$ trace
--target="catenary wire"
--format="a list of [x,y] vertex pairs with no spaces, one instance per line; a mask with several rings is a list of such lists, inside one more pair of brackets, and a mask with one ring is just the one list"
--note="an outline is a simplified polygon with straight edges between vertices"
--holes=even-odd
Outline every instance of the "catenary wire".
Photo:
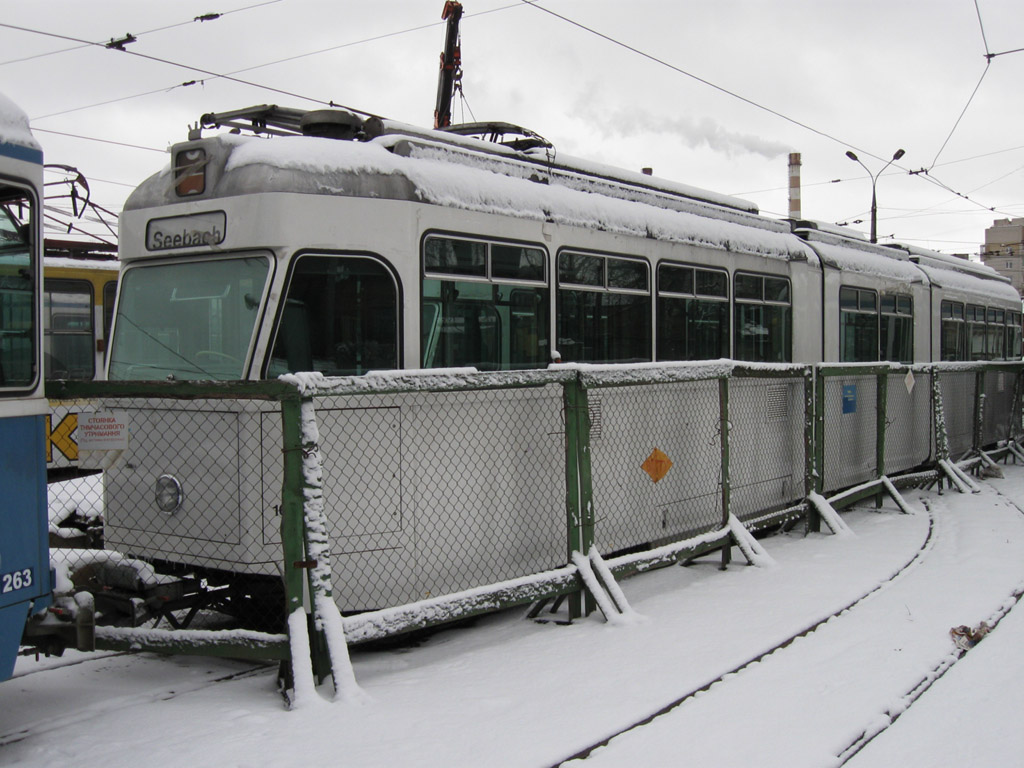
[[[443,20],[366,38],[279,59],[212,76],[200,82],[222,78],[230,78],[235,75],[285,63],[342,49],[443,25]],[[120,97],[39,116],[32,118],[37,120],[59,116],[111,104],[191,86],[197,84],[196,80]],[[487,10],[465,14],[462,18],[471,18],[519,7],[522,5],[518,2]],[[366,115],[374,116],[370,113],[349,107],[344,108]],[[92,45],[106,46],[100,42]]]
[[[222,12],[202,14],[190,20],[175,23],[133,34],[136,38],[153,33],[190,25],[197,22],[201,23],[221,18],[228,15],[281,2],[284,0],[268,0],[260,3]],[[93,43],[85,43],[65,48],[1,62],[0,67],[15,63],[19,63],[82,49],[96,45],[107,45],[101,41]]]
[[[245,80],[229,75],[138,52],[126,48],[122,52],[132,56],[202,74],[225,79],[235,83],[248,86],[331,107],[339,106],[364,115],[375,116],[365,111],[317,98]],[[106,48],[106,46],[81,39],[7,23],[0,23],[0,27],[51,37],[73,41]]]
[[[833,135],[818,129],[746,97],[736,93],[610,36],[540,5],[538,0],[521,0],[523,3],[546,13],[640,56],[708,86],[716,90],[822,137],[858,151],[866,155],[885,162],[886,159],[860,148]],[[903,171],[912,173],[984,209],[1005,214],[994,207],[985,205],[949,187],[928,174],[927,168],[916,172],[911,172],[900,166],[895,166]]]

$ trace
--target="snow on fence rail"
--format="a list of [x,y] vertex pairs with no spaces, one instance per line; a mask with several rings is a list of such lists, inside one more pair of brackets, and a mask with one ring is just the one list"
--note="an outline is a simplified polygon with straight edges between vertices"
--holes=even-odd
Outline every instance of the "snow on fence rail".
[[[119,570],[75,569],[75,562],[96,561],[74,549],[54,549],[53,563],[105,598],[108,616],[128,606],[126,624],[156,614],[174,627],[191,624],[196,630],[113,629],[96,633],[99,645],[281,659],[285,686],[293,688],[294,643],[283,634],[299,614],[307,617],[312,670],[320,681],[333,674],[339,692],[349,686],[346,645],[517,605],[566,602],[570,620],[596,609],[594,596],[583,583],[573,554],[608,553],[599,570],[617,579],[719,550],[727,564],[738,524],[753,530],[805,520],[815,530],[818,517],[807,497],[859,484],[855,491],[831,500],[835,507],[895,490],[885,477],[1021,437],[1021,364],[775,366],[717,362],[620,366],[558,365],[546,370],[481,373],[460,369],[332,378],[300,373],[269,382],[49,382],[50,399],[92,399],[98,411],[117,411],[130,423],[129,448],[83,459],[103,468],[105,546],[121,553]],[[51,486],[51,508],[66,511],[76,503],[60,497],[79,486]],[[936,478],[936,474],[913,475],[913,483]],[[221,629],[225,612],[239,621]],[[157,575],[141,561],[177,577]],[[54,521],[55,546],[63,528]]]

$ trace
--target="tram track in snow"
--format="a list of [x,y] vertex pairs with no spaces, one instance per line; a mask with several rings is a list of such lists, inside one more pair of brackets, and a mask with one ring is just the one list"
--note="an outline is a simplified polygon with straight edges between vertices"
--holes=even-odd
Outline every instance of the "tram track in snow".
[[928,527],[923,541],[913,555],[886,578],[845,605],[798,631],[771,647],[713,678],[699,687],[692,689],[653,712],[598,741],[552,764],[551,768],[555,768],[587,758],[594,750],[607,745],[614,739],[643,727],[672,712],[685,703],[718,686],[734,681],[746,670],[773,655],[788,648],[797,640],[808,637],[827,624],[843,616],[874,596],[890,587],[909,572],[916,569],[934,547],[935,518],[931,506],[926,499],[921,499],[928,516]]
[[[868,727],[856,738],[837,754],[838,761],[836,768],[844,766],[872,741],[887,730],[917,701],[960,660],[968,653],[968,649],[958,648],[944,658],[931,670],[914,684],[900,699],[900,706],[886,711],[883,715],[883,722],[872,727]],[[986,621],[989,632],[994,629],[1024,597],[1024,589],[1018,588]]]
[[[267,672],[275,667],[277,663],[260,663],[238,670],[200,681],[182,681],[165,687],[93,703],[87,708],[19,726],[9,731],[0,733],[0,748],[42,735],[116,711],[130,708],[151,702],[171,700],[180,696],[200,692],[223,683],[245,679]],[[15,675],[7,684],[16,685],[16,679],[56,670],[64,670],[72,666],[108,661],[113,658],[134,655],[131,651],[108,654],[77,660]]]

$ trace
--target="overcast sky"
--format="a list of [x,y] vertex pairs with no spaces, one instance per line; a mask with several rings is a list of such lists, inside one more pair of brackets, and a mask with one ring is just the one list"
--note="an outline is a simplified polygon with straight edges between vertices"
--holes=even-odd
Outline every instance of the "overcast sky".
[[[1024,8],[1022,0],[617,0],[493,0],[465,0],[462,39],[465,100],[456,102],[454,120],[502,120],[524,125],[551,140],[560,152],[627,168],[653,167],[654,175],[754,201],[767,216],[787,215],[788,152],[802,152],[803,217],[867,230],[872,186],[866,171],[844,155],[850,148],[876,174],[899,148],[907,153],[878,179],[879,240],[895,239],[944,251],[976,254],[993,219],[1024,216],[1024,50]],[[333,102],[417,125],[432,125],[439,57],[444,38],[443,0],[173,0],[36,0],[30,3],[4,3],[0,40],[0,89],[28,113],[48,162],[77,166],[90,179],[95,202],[118,212],[131,187],[167,163],[166,148],[187,136],[187,127],[203,114],[268,102],[306,109]],[[74,41],[102,42],[137,35],[126,53]],[[193,21],[211,12],[224,14],[216,20]]]

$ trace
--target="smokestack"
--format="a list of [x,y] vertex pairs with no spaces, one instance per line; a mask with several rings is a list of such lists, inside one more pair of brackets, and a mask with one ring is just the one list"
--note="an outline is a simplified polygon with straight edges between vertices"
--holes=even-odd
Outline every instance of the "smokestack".
[[800,220],[802,217],[801,211],[800,188],[800,177],[801,157],[801,153],[789,153],[789,218],[793,220]]

